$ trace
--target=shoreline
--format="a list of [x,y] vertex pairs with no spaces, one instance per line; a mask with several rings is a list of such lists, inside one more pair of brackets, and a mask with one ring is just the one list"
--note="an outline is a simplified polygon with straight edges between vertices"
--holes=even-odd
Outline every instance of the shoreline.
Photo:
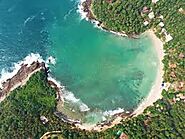
[[159,60],[159,65],[155,81],[151,89],[151,90],[148,95],[138,106],[135,110],[134,109],[133,115],[136,116],[143,113],[144,109],[145,109],[149,106],[152,106],[154,102],[158,101],[157,100],[162,98],[162,94],[161,94],[163,89],[162,87],[164,71],[163,70],[163,65],[162,61],[164,57],[163,43],[155,34],[153,30],[147,30],[147,31],[142,34],[144,34],[148,35],[152,41],[153,46],[155,49],[157,53]]
[[[28,74],[28,76],[24,79],[19,82],[16,83],[18,84],[14,84],[11,88],[10,91],[4,94],[4,93],[1,94],[0,99],[0,104],[3,100],[4,102],[4,99],[10,95],[10,93],[19,87],[20,87],[24,86],[27,82],[28,80],[29,82],[30,77],[35,73],[43,69],[41,68],[37,68],[39,69],[34,70],[32,73]],[[9,80],[8,78],[6,82],[5,80],[5,83]],[[11,80],[13,78],[12,76]],[[2,90],[4,89],[2,88],[1,88]]]
[[24,86],[33,74],[39,71],[44,70],[42,71],[47,72],[47,67],[46,69],[45,64],[44,62],[32,61],[34,62],[30,64],[24,63],[22,63],[20,68],[18,69],[19,68],[15,69],[18,70],[11,78],[8,78],[1,83],[2,85],[1,89],[0,90],[0,103],[7,97],[9,96],[12,91],[19,87],[20,87]]
[[18,62],[19,63],[14,63],[14,67],[11,68],[15,69],[11,72],[9,72],[5,73],[5,77],[3,76],[1,76],[0,81],[0,103],[7,97],[11,94],[11,92],[20,87],[24,86],[29,80],[31,76],[37,72],[42,71],[46,73],[47,79],[48,84],[56,90],[56,99],[60,101],[64,102],[64,100],[62,96],[62,91],[61,87],[57,81],[49,75],[48,66],[49,63],[54,64],[53,58],[49,57],[47,60],[43,60],[41,56],[39,54],[35,54],[31,53],[30,55],[26,56],[23,60]]

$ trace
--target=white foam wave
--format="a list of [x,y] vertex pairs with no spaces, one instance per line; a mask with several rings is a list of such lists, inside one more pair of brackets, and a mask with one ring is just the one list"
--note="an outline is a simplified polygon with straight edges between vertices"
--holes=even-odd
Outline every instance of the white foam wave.
[[81,112],[89,111],[90,109],[87,105],[83,103],[80,99],[76,98],[74,94],[66,89],[65,86],[63,86],[60,82],[53,78],[54,77],[49,76],[48,79],[49,80],[50,80],[55,83],[58,87],[59,88],[61,89],[61,94],[62,92],[61,96],[63,97],[64,101],[66,101],[72,103],[73,103],[77,106],[78,106]]
[[81,20],[85,19],[88,20],[87,15],[89,13],[85,12],[84,13],[84,8],[82,4],[82,3],[86,1],[87,0],[80,0],[78,6],[77,12],[80,14]]
[[111,110],[103,112],[103,115],[106,116],[113,116],[117,114],[125,112],[124,111],[124,109],[120,108],[119,108],[115,110]]
[[58,88],[61,88],[61,91],[63,87],[60,82],[55,79],[53,77],[52,78],[50,74],[47,79],[50,81],[51,81],[56,84]]
[[110,31],[111,33],[116,35],[124,37],[127,36],[124,32],[122,33],[120,32]]
[[66,90],[64,86],[62,91],[63,93],[63,95],[65,100],[71,102],[71,103],[75,103],[79,108],[81,112],[89,111],[90,109],[88,106],[79,99],[76,98],[72,92]]
[[[15,75],[16,75],[16,74],[21,67],[23,65],[27,64],[29,66],[35,61],[42,62],[44,61],[40,55],[38,54],[34,54],[32,53],[30,54],[23,59],[24,60],[17,62],[19,63],[14,63],[12,67],[8,70],[7,68],[2,69],[0,79],[0,88],[2,88],[2,83],[11,78]],[[10,72],[8,71],[11,70]]]
[[[117,32],[110,30],[112,31],[107,31],[107,30],[102,28],[99,21],[95,20],[90,20],[93,25],[94,23],[94,27],[95,27],[102,30],[102,31],[109,32],[116,35],[124,37],[128,35],[125,34],[125,32]],[[87,0],[80,0],[79,5],[78,3],[78,8],[77,12],[80,14],[81,20],[86,19],[84,20],[89,21],[88,17],[87,16],[88,13],[86,12],[84,12],[84,8],[82,4],[82,3],[86,1]]]
[[94,26],[94,27],[102,30],[103,31],[108,32],[102,28],[99,21],[95,20],[91,20],[91,22]]
[[[99,21],[97,20],[90,20],[91,23],[94,24],[94,27],[103,30],[101,31],[110,32],[113,34],[124,37],[127,36],[124,32],[119,32],[111,31],[107,31],[107,30],[102,28]],[[83,2],[87,1],[85,0],[79,0],[79,2],[77,12],[78,13],[80,14],[81,20],[86,19],[84,20],[89,21],[88,17],[87,16],[88,13],[86,12],[84,12],[84,8],[82,4],[83,4]]]

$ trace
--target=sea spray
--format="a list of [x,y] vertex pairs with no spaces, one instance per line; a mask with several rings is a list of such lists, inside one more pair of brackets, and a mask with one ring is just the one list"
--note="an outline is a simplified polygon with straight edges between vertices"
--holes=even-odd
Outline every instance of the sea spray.
[[69,102],[75,104],[75,106],[79,106],[77,107],[79,108],[81,112],[85,112],[90,110],[90,108],[79,99],[76,98],[74,94],[66,89],[65,86],[61,85],[63,84],[58,81],[53,77],[49,74],[48,80],[52,81],[53,82],[57,85],[57,87],[61,89],[61,93],[63,94],[61,94],[64,100],[64,102],[67,102],[65,103]]
[[89,13],[85,12],[84,11],[83,3],[87,0],[80,0],[78,6],[77,13],[79,13],[82,21],[84,19],[88,21],[87,14]]
[[122,113],[128,114],[131,112],[127,111],[126,111],[122,108],[118,108],[114,110],[112,110],[104,111],[96,109],[92,111],[90,111],[85,115],[84,122],[86,124],[90,124],[90,125],[92,124],[103,123],[103,122],[111,120],[111,117],[115,116],[119,114],[124,114]]
[[64,20],[66,20],[68,18],[75,8],[70,9],[67,13],[67,14],[64,15]]
[[[61,5],[61,1],[49,2],[42,1],[38,3],[37,1],[33,0],[34,6],[31,1],[29,6],[33,8],[32,10],[37,11],[43,11],[47,5],[47,10],[51,11],[51,15],[47,14],[43,16],[49,19],[48,16],[52,16],[56,20],[48,20],[44,22],[44,28],[41,28],[36,19],[26,19],[29,17],[32,17],[34,13],[26,9],[27,3],[26,1],[24,5],[21,1],[22,9],[26,12],[22,12],[19,10],[14,10],[15,14],[21,15],[24,18],[22,19],[11,16],[10,20],[6,19],[11,23],[14,19],[16,25],[14,30],[14,26],[9,26],[12,24],[6,24],[7,28],[11,28],[11,31],[7,34],[12,34],[12,32],[17,34],[16,30],[21,30],[17,27],[21,26],[22,27],[25,20],[26,20],[25,25],[29,28],[24,28],[23,33],[24,33],[20,41],[21,45],[15,45],[11,47],[11,44],[15,44],[14,38],[4,40],[4,44],[7,43],[8,48],[5,52],[7,51],[7,55],[2,54],[5,58],[14,57],[14,54],[16,54],[23,53],[23,54],[33,52],[40,52],[44,55],[55,55],[57,64],[58,65],[50,67],[54,67],[51,72],[60,81],[66,85],[66,89],[70,87],[70,91],[75,94],[81,92],[77,90],[75,93],[76,88],[74,89],[64,80],[70,81],[75,78],[76,68],[73,72],[73,67],[77,62],[72,63],[71,67],[64,65],[70,62],[68,58],[74,59],[72,57],[78,50],[84,52],[79,54],[79,58],[88,51],[82,51],[83,47],[80,46],[87,46],[88,50],[97,46],[102,49],[96,49],[95,54],[96,55],[89,60],[89,64],[92,59],[95,59],[96,63],[94,65],[105,58],[105,62],[110,70],[115,63],[110,60],[112,56],[111,52],[115,52],[116,54],[120,55],[123,53],[126,59],[120,59],[124,63],[129,62],[129,66],[126,63],[124,67],[128,68],[133,65],[134,69],[135,67],[132,56],[135,55],[141,54],[139,52],[140,45],[131,40],[126,44],[124,40],[128,38],[116,40],[117,36],[113,35],[109,33],[105,33],[102,31],[98,31],[93,27],[100,27],[98,21],[92,26],[84,20],[79,24],[79,15],[74,11],[70,13],[70,9],[75,6],[77,10],[77,5],[79,2],[79,0],[70,0],[63,1]],[[105,110],[99,111],[101,114],[105,111],[113,110],[118,108],[118,107],[122,108],[123,106],[127,111],[131,105],[135,105],[137,102],[133,99],[126,99],[127,96],[133,96],[129,98],[134,98],[134,93],[128,93],[132,91],[127,91],[128,88],[127,83],[131,80],[127,77],[124,82],[119,85],[123,87],[119,89],[123,92],[118,94],[121,101],[119,106],[113,107],[110,103],[114,97],[118,93],[119,86],[116,85],[115,95],[111,93],[111,89],[113,84],[107,84],[106,86],[105,80],[96,80],[95,84],[91,83],[92,87],[87,87],[84,92],[85,96],[87,94],[95,96],[94,99],[88,99],[88,97],[84,97],[80,94],[78,95],[80,99],[84,98],[83,101],[92,109],[86,113],[94,112],[93,109],[98,108],[98,105],[92,106],[88,102],[92,101],[92,105],[100,103],[100,105],[108,105]],[[39,43],[41,38],[37,35],[37,31],[41,30],[47,30],[50,38],[51,43],[51,47],[42,47],[46,40],[41,40],[42,44]],[[105,72],[101,79],[107,78],[108,82],[112,80],[114,76],[106,78],[113,73],[121,77],[124,74],[130,74],[128,73],[123,73],[118,74],[119,72],[118,68],[114,69],[109,72],[106,67]],[[92,91],[92,88],[98,91],[100,86],[96,86],[98,83],[104,85],[105,83],[105,88],[106,95],[102,95],[103,97],[101,98],[101,94],[105,90],[99,91],[96,95],[96,91]],[[62,53],[62,50],[65,49],[65,46],[68,47],[70,52],[68,56],[66,56],[66,63],[63,64],[62,60],[65,56],[66,53]],[[122,52],[122,48],[124,48],[128,46],[135,46],[139,48],[133,51],[129,49],[128,51]],[[146,48],[144,40],[142,43],[142,51],[143,55],[150,47],[150,43]],[[139,59],[139,61],[143,61],[143,63],[147,61],[146,57],[150,57],[153,53],[147,52],[149,55],[146,55],[145,59],[140,59],[140,55],[135,59]],[[100,52],[104,51],[104,45],[106,49],[111,51],[104,52],[109,56],[107,57]],[[103,66],[104,62],[103,62],[98,65],[100,65],[99,69],[104,72]],[[87,82],[83,82],[86,84],[76,86],[78,89],[87,85]],[[110,102],[109,100],[108,103],[101,103],[106,98],[110,98]],[[8,54],[8,50],[14,50],[14,52],[12,55]],[[97,57],[96,53],[100,53],[101,57]],[[144,69],[148,69],[148,65],[144,65]],[[149,70],[150,74],[152,75],[154,71]],[[2,36],[9,36],[2,32]],[[84,73],[83,75],[89,77],[90,74],[88,75]],[[90,55],[88,55],[84,58],[88,59]],[[68,73],[68,69],[70,70],[72,74]],[[116,53],[116,50],[120,48],[121,49]],[[23,47],[24,51],[20,49],[18,49]],[[64,68],[64,74],[61,73]],[[138,50],[137,54],[133,53]],[[114,78],[115,83],[118,81]],[[126,106],[127,102],[131,103]],[[38,5],[35,7],[36,1]],[[10,17],[7,13],[6,17]],[[44,20],[40,20],[42,24]],[[111,45],[115,45],[112,49]],[[77,49],[73,49],[75,45]],[[98,75],[94,77],[98,79]],[[0,17],[5,18],[4,15]],[[80,79],[76,81],[79,83]],[[141,64],[136,61],[135,63]],[[8,9],[8,7],[2,9]],[[12,49],[14,46],[16,49]],[[95,69],[92,71],[96,71],[96,67]],[[85,71],[89,71],[86,68]],[[65,77],[65,71],[67,74]],[[31,43],[26,43],[29,41]],[[8,60],[4,62],[9,62]],[[145,92],[145,90],[140,91]],[[155,61],[155,58],[152,60]],[[27,50],[26,48],[30,48]],[[2,63],[4,65],[3,60]],[[75,99],[79,100],[78,98]]]
[[27,19],[25,19],[24,23],[24,27],[25,27],[27,23],[32,21],[36,16],[32,16],[28,17]]
[[23,60],[13,64],[13,66],[9,69],[6,68],[2,69],[0,79],[0,88],[2,88],[2,83],[11,78],[18,72],[22,65],[25,65],[30,66],[33,62],[37,61],[41,63],[41,62],[45,62],[44,61],[40,55],[38,54],[34,54],[32,53],[30,54],[23,59]]
[[76,98],[72,92],[66,90],[65,87],[63,87],[62,92],[63,92],[64,100],[68,101],[69,102],[73,103],[77,106],[78,106],[81,112],[85,112],[90,110],[90,108],[79,99]]

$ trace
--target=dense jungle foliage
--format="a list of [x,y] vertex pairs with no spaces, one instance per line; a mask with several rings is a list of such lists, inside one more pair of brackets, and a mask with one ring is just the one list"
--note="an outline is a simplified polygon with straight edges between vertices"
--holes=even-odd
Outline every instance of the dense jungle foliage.
[[143,32],[150,27],[147,26],[144,26],[143,22],[144,22],[145,17],[142,17],[141,14],[143,7],[144,6],[150,7],[151,5],[151,0],[144,0],[146,1],[140,0],[93,0],[93,4],[92,2],[93,7],[92,9],[96,19],[102,22],[104,27],[109,30],[111,30],[121,32],[125,32],[128,34],[139,34]]

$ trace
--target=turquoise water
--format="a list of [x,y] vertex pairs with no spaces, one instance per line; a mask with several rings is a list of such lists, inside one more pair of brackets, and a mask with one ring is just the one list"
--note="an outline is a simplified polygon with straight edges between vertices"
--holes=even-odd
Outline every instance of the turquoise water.
[[[56,65],[51,65],[51,74],[65,86],[65,107],[70,109],[65,114],[72,113],[74,118],[77,115],[77,117],[84,122],[96,123],[102,120],[102,116],[105,116],[105,111],[115,110],[121,108],[126,111],[130,111],[137,107],[143,98],[147,96],[155,80],[158,64],[158,59],[154,48],[149,37],[143,35],[138,39],[132,39],[120,37],[96,28],[89,22],[80,19],[80,15],[77,11],[78,1],[73,0],[55,0],[55,2],[51,0],[34,0],[30,1],[22,0],[0,0],[0,53],[2,56],[0,62],[0,69],[11,66],[12,63],[22,59],[31,52],[38,53],[44,57],[53,56],[56,60]],[[85,112],[80,112],[88,108],[89,111]]]

